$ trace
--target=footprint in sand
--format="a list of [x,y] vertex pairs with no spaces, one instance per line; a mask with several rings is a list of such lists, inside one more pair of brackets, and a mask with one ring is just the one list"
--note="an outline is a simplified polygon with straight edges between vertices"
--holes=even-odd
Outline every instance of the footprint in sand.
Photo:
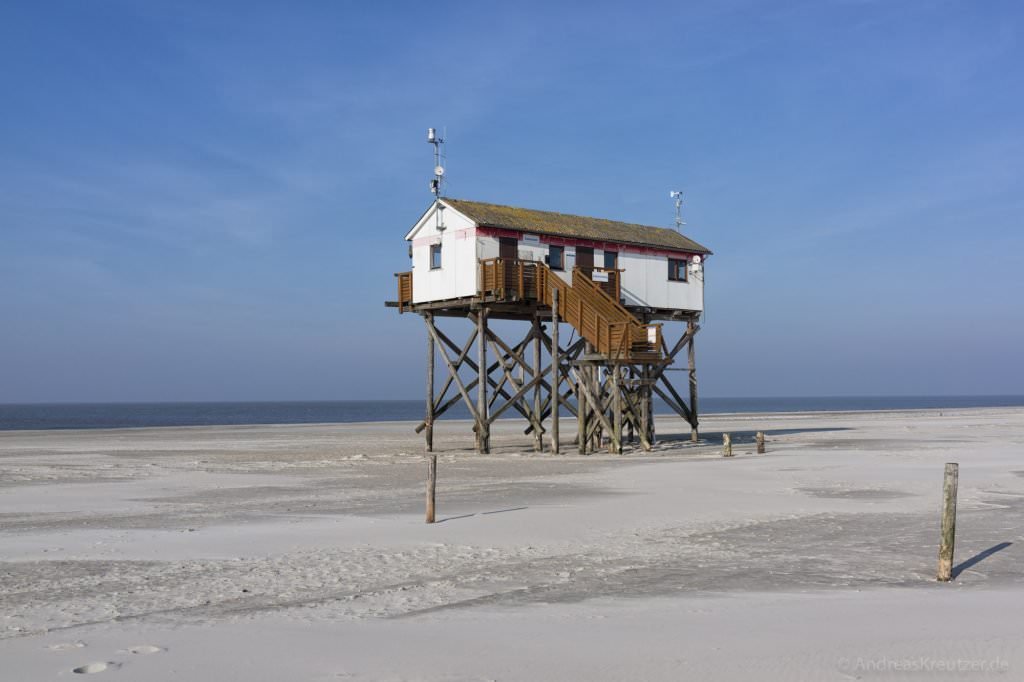
[[87,645],[81,641],[76,641],[74,642],[63,642],[49,645],[45,648],[55,651],[65,651],[83,648]]
[[163,648],[152,645],[140,645],[128,648],[125,652],[135,654],[151,654],[163,651]]
[[120,667],[120,664],[115,662],[95,662],[77,667],[72,669],[72,672],[78,674],[90,674],[99,673],[111,669],[115,669]]

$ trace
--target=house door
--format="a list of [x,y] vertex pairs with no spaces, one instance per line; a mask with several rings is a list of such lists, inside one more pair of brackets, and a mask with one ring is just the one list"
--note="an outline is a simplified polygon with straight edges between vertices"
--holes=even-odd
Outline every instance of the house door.
[[499,240],[499,258],[513,260],[518,259],[518,240],[514,238],[502,237]]
[[520,278],[518,258],[518,242],[517,238],[499,237],[499,256],[502,261],[504,266],[502,269],[504,273],[503,286],[507,296],[515,292],[521,297],[523,296],[519,290],[519,284]]
[[591,277],[594,265],[594,252],[593,248],[587,247],[576,247],[576,265],[586,277]]

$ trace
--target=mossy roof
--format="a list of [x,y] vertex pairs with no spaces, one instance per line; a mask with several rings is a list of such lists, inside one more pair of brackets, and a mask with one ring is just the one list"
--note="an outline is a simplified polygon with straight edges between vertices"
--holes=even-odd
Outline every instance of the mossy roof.
[[663,228],[603,219],[456,199],[444,198],[443,201],[481,226],[583,239],[644,245],[701,254],[711,254],[710,250],[672,229]]

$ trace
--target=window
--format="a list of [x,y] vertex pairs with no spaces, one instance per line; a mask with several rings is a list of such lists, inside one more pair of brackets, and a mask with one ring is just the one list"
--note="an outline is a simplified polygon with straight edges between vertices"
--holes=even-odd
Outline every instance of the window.
[[440,269],[442,266],[442,248],[441,244],[435,244],[430,246],[430,269]]
[[687,282],[687,267],[688,261],[680,259],[670,259],[668,261],[668,279],[674,281]]
[[564,270],[564,246],[549,245],[548,266],[553,270]]
[[603,260],[604,262],[603,267],[607,269],[617,269],[618,253],[614,251],[609,251],[605,250],[603,253]]

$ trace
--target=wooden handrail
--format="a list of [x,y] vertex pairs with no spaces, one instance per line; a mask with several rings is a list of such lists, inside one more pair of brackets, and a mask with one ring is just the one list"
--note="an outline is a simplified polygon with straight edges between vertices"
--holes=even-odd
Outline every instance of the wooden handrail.
[[553,305],[552,291],[557,288],[559,292],[559,317],[573,325],[581,335],[593,344],[598,352],[612,358],[628,359],[632,358],[661,359],[660,325],[645,325],[638,320],[622,305],[580,271],[574,271],[572,286],[543,264],[537,264],[538,284],[542,303]]
[[591,279],[594,272],[604,272],[608,274],[607,281],[603,282],[594,282],[603,290],[616,301],[621,301],[621,274],[625,270],[620,268],[613,268],[595,267],[591,269]]
[[553,306],[553,290],[559,290],[559,317],[568,322],[604,356],[621,359],[661,359],[660,325],[646,325],[638,320],[611,294],[577,268],[573,272],[571,285],[540,261],[500,258],[483,259],[480,263],[479,294],[481,298],[491,297],[500,301],[524,301],[533,300],[543,305]]
[[411,272],[394,273],[397,280],[399,312],[402,313],[411,307],[412,302],[413,290],[412,279],[413,273]]

